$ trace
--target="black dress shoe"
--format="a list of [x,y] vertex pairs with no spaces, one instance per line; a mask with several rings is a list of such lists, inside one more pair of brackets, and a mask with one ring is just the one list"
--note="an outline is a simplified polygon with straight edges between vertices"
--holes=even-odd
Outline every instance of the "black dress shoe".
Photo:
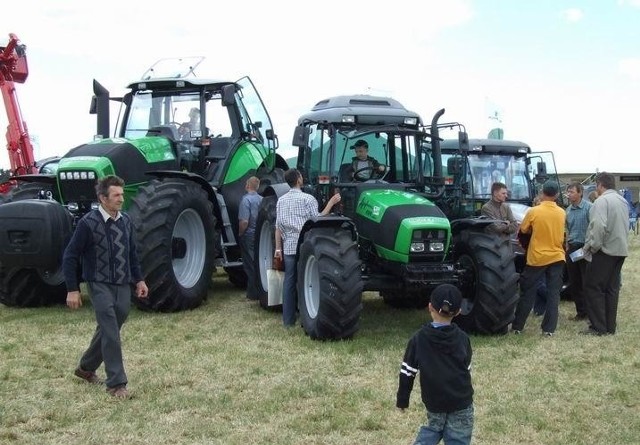
[[590,327],[582,331],[580,331],[580,334],[584,335],[601,336],[605,335],[607,333],[600,332]]

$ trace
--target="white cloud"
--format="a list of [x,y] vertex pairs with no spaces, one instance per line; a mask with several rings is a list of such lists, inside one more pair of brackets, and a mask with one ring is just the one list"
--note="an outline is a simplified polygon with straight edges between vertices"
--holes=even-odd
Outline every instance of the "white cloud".
[[563,11],[562,14],[564,18],[567,22],[574,23],[580,21],[584,16],[584,14],[582,10],[577,8],[570,8]]
[[624,6],[627,5],[633,7],[640,8],[640,0],[619,0],[618,3],[620,6]]
[[625,75],[635,80],[640,80],[640,58],[626,58],[619,61],[618,66],[620,72]]
[[[463,25],[474,15],[469,1],[407,0],[390,8],[388,2],[381,0],[325,0],[321,6],[310,10],[289,1],[246,0],[240,5],[236,2],[207,2],[191,7],[164,9],[154,0],[112,0],[108,6],[99,7],[84,0],[24,0],[16,4],[11,16],[0,16],[0,28],[15,33],[27,47],[30,72],[26,84],[17,86],[21,107],[31,135],[37,136],[41,148],[38,157],[64,154],[68,149],[91,139],[95,131],[95,117],[88,114],[92,78],[96,79],[115,95],[121,95],[127,83],[139,78],[150,65],[161,58],[203,55],[207,58],[196,71],[200,77],[237,79],[249,74],[262,96],[283,146],[289,145],[297,117],[310,109],[319,100],[332,95],[387,91],[393,96],[407,85],[424,84],[429,68],[437,63],[434,40],[446,29]],[[0,128],[6,126],[4,112],[0,109]],[[0,167],[7,157],[0,152]],[[6,41],[6,36],[0,35],[0,45]]]

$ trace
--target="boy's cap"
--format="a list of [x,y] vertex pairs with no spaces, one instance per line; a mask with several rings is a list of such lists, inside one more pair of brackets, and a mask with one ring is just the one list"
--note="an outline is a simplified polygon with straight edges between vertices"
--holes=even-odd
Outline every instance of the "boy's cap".
[[544,195],[551,197],[556,196],[559,192],[558,185],[556,182],[552,181],[546,181],[543,186],[542,191]]
[[444,315],[454,315],[460,310],[462,301],[462,295],[458,288],[450,284],[441,284],[432,291],[431,298],[431,304],[435,310]]

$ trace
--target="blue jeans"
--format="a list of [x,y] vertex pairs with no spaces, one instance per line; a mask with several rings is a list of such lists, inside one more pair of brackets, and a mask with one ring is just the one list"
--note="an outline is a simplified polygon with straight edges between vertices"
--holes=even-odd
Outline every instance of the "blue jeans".
[[427,411],[427,424],[421,427],[415,440],[414,445],[434,445],[438,443],[444,438],[444,445],[466,445],[470,444],[472,435],[474,416],[474,408],[472,403],[470,406],[464,409],[450,413],[435,413]]
[[284,326],[291,326],[295,325],[297,308],[296,271],[296,256],[295,255],[284,255],[284,263],[285,273],[283,287],[283,322]]

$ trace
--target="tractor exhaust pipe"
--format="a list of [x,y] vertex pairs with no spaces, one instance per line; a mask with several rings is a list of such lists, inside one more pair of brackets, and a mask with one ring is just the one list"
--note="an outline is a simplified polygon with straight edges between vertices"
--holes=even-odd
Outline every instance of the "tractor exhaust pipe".
[[109,138],[110,128],[109,96],[108,90],[102,86],[99,82],[94,79],[93,82],[93,87],[94,95],[92,98],[90,110],[90,114],[97,114],[97,125],[96,136],[104,139]]
[[434,165],[433,177],[438,180],[443,178],[442,169],[442,160],[441,149],[438,125],[438,121],[445,112],[444,108],[436,112],[432,119],[431,124],[430,132],[431,136],[432,153]]

